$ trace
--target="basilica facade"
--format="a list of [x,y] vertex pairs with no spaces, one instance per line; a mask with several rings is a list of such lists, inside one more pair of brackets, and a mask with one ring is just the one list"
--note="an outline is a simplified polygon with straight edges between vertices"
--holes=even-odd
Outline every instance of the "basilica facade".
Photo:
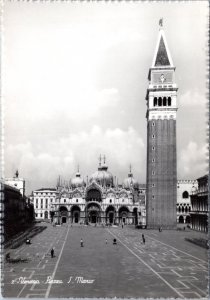
[[31,200],[33,201],[36,215],[36,219],[47,219],[57,224],[69,223],[90,224],[98,224],[111,225],[128,224],[139,225],[143,227],[146,225],[146,185],[138,183],[135,179],[130,168],[128,175],[124,180],[122,184],[118,184],[111,173],[109,171],[104,157],[103,163],[100,157],[98,170],[91,175],[89,179],[86,182],[78,170],[74,177],[67,184],[59,178],[56,189],[40,189],[32,192]]

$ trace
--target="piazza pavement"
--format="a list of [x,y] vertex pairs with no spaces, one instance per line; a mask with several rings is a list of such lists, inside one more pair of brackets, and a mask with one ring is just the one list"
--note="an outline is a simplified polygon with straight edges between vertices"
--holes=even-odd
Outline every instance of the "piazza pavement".
[[[156,230],[140,230],[130,226],[118,227],[99,227],[78,225],[73,226],[65,225],[53,227],[51,224],[47,224],[47,229],[32,238],[31,245],[24,244],[16,249],[6,249],[5,254],[9,251],[12,258],[27,258],[27,262],[12,263],[4,262],[3,267],[3,276],[2,293],[3,297],[28,298],[64,298],[68,297],[85,298],[114,298],[184,298],[207,298],[208,270],[207,250],[185,240],[185,237],[200,237],[205,234],[189,230],[173,230],[160,232]],[[55,257],[51,258],[50,251],[54,247],[55,251]],[[142,233],[145,237],[145,244],[142,243]],[[113,238],[117,239],[117,244],[113,245]],[[79,242],[83,238],[84,248]]]

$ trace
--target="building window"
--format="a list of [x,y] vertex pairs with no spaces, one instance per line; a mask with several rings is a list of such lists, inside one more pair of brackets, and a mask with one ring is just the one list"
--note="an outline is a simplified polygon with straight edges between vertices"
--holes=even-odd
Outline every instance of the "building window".
[[152,122],[152,126],[155,126],[155,122]]
[[182,198],[186,199],[189,198],[189,193],[186,191],[184,191],[182,195]]
[[52,197],[51,199],[51,203],[53,201]]
[[153,140],[155,137],[154,133],[152,136]]
[[38,215],[36,212],[35,216],[37,217]]
[[168,97],[168,106],[171,106],[171,97]]
[[66,199],[64,199],[64,202],[66,202]]
[[153,157],[152,162],[155,162],[155,159]]
[[155,175],[155,171],[152,171],[152,175]]
[[154,97],[153,103],[155,107],[156,105],[157,107],[157,97]]
[[40,213],[40,217],[44,216],[42,215],[44,214]]
[[43,204],[43,199],[41,199],[41,204]]
[[43,207],[43,205],[41,205],[41,210]]
[[36,206],[37,210],[38,208],[38,203]]
[[78,202],[78,199],[76,199],[76,202]]
[[152,184],[152,187],[155,187],[155,184]]
[[160,96],[158,99],[158,106],[162,106],[162,98]]
[[156,198],[154,197],[156,196],[152,195],[152,199]]
[[46,197],[46,206],[48,203],[48,199]]
[[167,103],[166,98],[165,96],[163,99],[163,106],[166,106],[167,105],[166,101]]
[[155,150],[155,147],[153,145],[152,150]]
[[38,199],[36,199],[36,203],[38,206]]
[[112,200],[110,198],[110,203],[112,203]]

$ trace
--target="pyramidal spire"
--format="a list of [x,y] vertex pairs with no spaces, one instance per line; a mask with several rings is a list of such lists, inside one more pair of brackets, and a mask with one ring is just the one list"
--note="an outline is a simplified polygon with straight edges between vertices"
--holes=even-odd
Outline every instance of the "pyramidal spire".
[[[173,62],[170,53],[167,43],[163,28],[162,21],[159,29],[159,33],[157,42],[154,56],[152,66],[152,68],[169,67],[173,67]],[[160,25],[160,22],[159,23]]]

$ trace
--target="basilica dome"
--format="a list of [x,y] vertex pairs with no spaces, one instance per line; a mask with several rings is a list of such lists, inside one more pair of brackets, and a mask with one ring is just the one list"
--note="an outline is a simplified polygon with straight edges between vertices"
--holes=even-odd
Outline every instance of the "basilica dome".
[[138,188],[138,184],[137,180],[135,180],[131,171],[131,166],[130,168],[130,172],[128,173],[128,177],[124,179],[123,184],[124,188],[127,189],[134,188]]
[[75,176],[75,177],[71,179],[71,186],[72,188],[83,187],[85,184],[84,179],[82,178],[80,173],[79,170],[78,171]]
[[102,186],[111,187],[113,186],[113,178],[112,174],[108,171],[108,167],[105,162],[105,158],[104,157],[104,162],[101,166],[101,160],[99,163],[98,171],[94,172],[90,178],[90,182],[96,181],[94,182],[96,182]]

